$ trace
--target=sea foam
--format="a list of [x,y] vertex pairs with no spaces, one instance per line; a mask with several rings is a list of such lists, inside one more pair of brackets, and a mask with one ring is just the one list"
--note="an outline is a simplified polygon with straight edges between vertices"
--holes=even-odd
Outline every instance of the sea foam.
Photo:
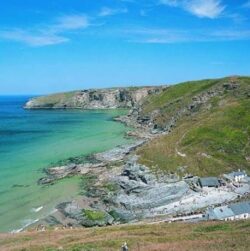
[[39,219],[34,219],[36,220],[27,219],[29,220],[25,220],[25,223],[21,228],[12,230],[11,233],[13,233],[13,234],[22,232],[24,229],[33,224],[39,221]]
[[42,210],[43,208],[43,206],[39,206],[41,207],[33,208],[32,207],[31,212],[38,212]]

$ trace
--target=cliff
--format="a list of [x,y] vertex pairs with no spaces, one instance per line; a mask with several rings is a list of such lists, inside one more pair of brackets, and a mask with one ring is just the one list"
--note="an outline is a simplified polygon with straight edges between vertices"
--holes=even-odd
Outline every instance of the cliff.
[[250,149],[249,145],[250,135],[249,127],[250,121],[250,77],[236,76],[218,79],[211,79],[181,83],[176,85],[157,87],[115,88],[111,89],[89,90],[59,94],[35,98],[26,103],[26,108],[32,109],[37,108],[78,108],[89,109],[112,108],[129,108],[130,112],[125,116],[116,119],[138,129],[128,135],[151,139],[158,136],[136,152],[140,157],[139,162],[149,167],[157,167],[158,169],[183,175],[190,173],[198,176],[217,175],[238,169],[250,170]]
[[[41,220],[39,224],[48,225],[83,226],[87,227],[96,226],[103,226],[134,221],[159,217],[163,216],[168,217],[199,215],[204,214],[204,208],[235,200],[239,196],[243,198],[249,194],[249,184],[241,185],[241,191],[236,187],[229,190],[227,186],[223,188],[215,189],[213,193],[201,193],[201,188],[197,186],[198,176],[214,176],[218,177],[222,174],[239,169],[243,169],[249,173],[250,167],[249,129],[250,121],[250,77],[232,77],[227,78],[187,82],[167,87],[117,88],[119,89],[91,90],[59,94],[33,99],[27,104],[34,108],[115,108],[123,107],[131,108],[127,115],[117,119],[135,128],[129,135],[139,137],[131,145],[119,146],[114,149],[101,153],[93,154],[83,159],[81,156],[65,160],[52,167],[45,169],[46,175],[37,182],[41,185],[47,185],[69,176],[77,175],[81,177],[80,191],[81,197],[72,201],[59,204],[56,212]],[[191,207],[189,201],[195,201]]]
[[99,109],[124,108],[130,108],[141,104],[144,99],[150,95],[159,93],[167,87],[162,86],[160,87],[135,87],[121,88],[99,89],[82,90],[78,91],[62,93],[39,97],[34,98],[29,101],[25,104],[25,109],[59,109],[64,108]]

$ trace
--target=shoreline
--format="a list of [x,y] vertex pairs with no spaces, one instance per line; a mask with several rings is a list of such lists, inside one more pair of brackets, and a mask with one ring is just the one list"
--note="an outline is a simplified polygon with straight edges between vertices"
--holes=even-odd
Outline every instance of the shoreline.
[[[46,177],[39,179],[39,184],[46,185],[53,183],[57,180],[76,175],[81,176],[80,198],[67,202],[59,204],[57,213],[49,216],[41,222],[46,225],[62,225],[66,227],[84,226],[85,227],[100,226],[145,221],[145,220],[154,221],[159,217],[165,217],[165,219],[172,219],[187,220],[192,214],[206,215],[209,208],[227,205],[234,201],[248,198],[250,191],[250,178],[246,176],[245,180],[236,184],[232,181],[227,181],[223,178],[222,173],[217,173],[217,177],[211,177],[219,182],[220,186],[202,187],[201,178],[188,173],[179,176],[177,172],[166,172],[140,164],[136,155],[136,149],[154,139],[163,135],[170,134],[177,123],[184,116],[194,114],[199,107],[208,105],[213,98],[222,97],[226,92],[239,88],[237,83],[228,84],[223,81],[216,83],[212,82],[203,92],[202,90],[181,107],[178,107],[164,125],[158,124],[156,120],[160,115],[160,110],[154,110],[150,113],[145,115],[142,109],[141,103],[135,103],[130,109],[127,115],[114,118],[114,120],[132,128],[126,135],[135,138],[134,144],[116,147],[108,151],[88,156],[86,161],[75,163],[74,160],[69,164],[54,166],[46,170]],[[184,154],[176,150],[176,155],[185,158]],[[103,106],[102,99],[98,97],[98,101]]]
[[[40,218],[32,219],[25,219],[24,221],[28,222],[29,223],[25,223],[18,228],[13,229],[8,231],[10,233],[17,233],[22,232],[28,229],[37,225],[36,223],[47,217],[52,214],[59,210],[56,207],[64,202],[62,202],[58,204],[52,210]],[[39,186],[46,185],[53,185],[53,182],[56,182],[61,179],[68,178],[71,174],[71,176],[78,175],[77,173],[73,172],[72,173],[66,174],[65,177],[61,177],[61,178],[57,177],[52,181],[47,182],[49,183],[41,184],[39,178],[38,182],[37,182]],[[119,149],[123,151],[124,149],[124,154],[128,152],[131,146],[132,149],[134,145],[129,144],[129,145],[125,143],[124,145],[119,145],[108,150],[106,151],[111,151]],[[86,159],[86,161],[87,166],[85,164],[85,167],[89,166],[88,165],[88,160],[93,157],[92,156],[104,152],[98,152],[100,153],[95,153],[84,156],[69,157],[69,159],[75,159],[79,158]],[[45,205],[38,206],[40,207],[30,209],[32,213],[36,213],[42,210],[45,206]],[[48,169],[55,168],[53,167],[46,167],[48,168],[43,168],[42,173],[46,174],[45,177],[47,177],[49,173],[48,174]],[[110,109],[104,108],[106,109],[95,109],[95,111],[104,110],[112,110],[114,109]],[[128,131],[124,133],[123,137],[132,137],[127,135]],[[112,120],[118,122],[116,119],[118,117],[114,116]],[[67,161],[68,159],[63,159],[65,160],[59,160],[58,163],[61,162]],[[85,109],[83,110],[89,111],[93,111],[93,109]],[[118,108],[115,110],[124,110],[124,108]],[[73,109],[67,108],[67,110],[71,111],[75,109]],[[123,115],[119,115],[119,117],[121,116],[125,116]],[[98,168],[98,165],[94,166]],[[74,196],[78,198],[78,195]],[[37,110],[41,108],[39,108],[35,109]],[[55,110],[59,110],[57,109],[52,109]],[[130,127],[128,126],[126,125],[126,127]],[[136,138],[133,139],[136,140]],[[127,145],[128,149],[126,147]]]
[[[135,118],[125,115],[114,119],[115,121],[123,123],[130,127],[134,127],[134,131],[126,133],[135,139],[134,143],[127,145],[118,146],[110,150],[98,153],[92,154],[86,158],[89,162],[78,164],[71,164],[64,166],[51,167],[46,170],[46,177],[42,178],[37,182],[41,185],[48,185],[61,179],[72,176],[77,175],[87,179],[93,177],[97,178],[86,185],[87,194],[81,195],[77,198],[71,201],[61,203],[56,206],[55,212],[28,227],[37,227],[38,230],[46,226],[62,226],[67,228],[76,227],[86,227],[103,226],[121,224],[147,222],[152,223],[164,221],[177,221],[181,220],[188,221],[204,220],[204,216],[206,209],[212,206],[226,205],[249,193],[250,189],[250,184],[245,184],[243,189],[239,190],[225,187],[221,188],[201,189],[197,191],[192,190],[193,183],[189,184],[189,181],[172,174],[167,174],[160,172],[156,174],[147,167],[138,163],[138,158],[135,154],[136,149],[153,139],[167,133],[166,131],[154,133],[139,124],[136,125]],[[104,184],[108,184],[114,186],[114,190],[110,188],[106,189]],[[101,216],[99,220],[93,217],[94,214]]]
[[[18,219],[12,222],[10,220],[10,227],[8,224],[5,231],[9,231],[7,232],[18,230],[29,227],[32,223],[31,221],[43,218],[50,214],[57,204],[61,203],[61,202],[70,200],[77,196],[79,191],[78,185],[79,181],[78,177],[73,178],[73,180],[78,180],[77,187],[75,186],[70,186],[72,179],[65,179],[61,182],[50,188],[50,186],[44,189],[42,186],[37,186],[37,179],[45,175],[41,173],[44,167],[51,167],[50,163],[58,163],[64,160],[71,159],[70,156],[74,156],[74,148],[66,158],[56,158],[56,161],[46,162],[48,163],[44,165],[40,165],[39,169],[37,169],[37,174],[32,184],[38,188],[36,190],[43,192],[40,190],[51,191],[58,191],[58,195],[60,192],[61,194],[60,199],[53,197],[48,194],[48,199],[43,200],[43,198],[40,199],[40,194],[34,193],[38,198],[35,203],[31,203],[26,206],[25,215],[21,215]],[[124,126],[120,126],[117,122],[110,122],[110,125],[114,125],[114,128],[119,128],[121,129],[115,130],[115,135],[111,135],[111,139],[107,139],[107,143],[103,142],[101,147],[95,147],[97,140],[93,141],[95,143],[93,148],[92,146],[89,151],[83,151],[83,152],[84,156],[94,151],[104,151],[101,149],[111,149],[118,144],[122,144],[126,142],[131,142],[131,140],[124,139],[124,135],[128,128],[124,128]],[[107,123],[113,119],[113,117],[119,114],[124,114],[124,111],[119,111],[107,113],[112,115],[110,116],[108,115]],[[67,186],[65,192],[61,192],[60,188],[66,187],[66,186],[62,185],[67,183]],[[71,193],[75,196],[68,196],[73,190],[76,187],[77,189],[76,193]],[[80,149],[75,156],[81,156],[81,147]],[[110,131],[108,127],[105,131],[105,128],[103,131],[108,133]],[[37,208],[40,208],[42,205],[44,208],[38,211]],[[75,140],[72,140],[72,144],[74,144]],[[83,148],[88,148],[88,144]],[[97,133],[97,137],[94,138],[100,138]],[[104,135],[105,137],[100,136],[103,138],[108,138]],[[77,130],[75,134],[79,134]],[[56,198],[50,200],[49,198]],[[82,141],[86,141],[83,135],[84,140]],[[119,133],[116,134],[116,130]],[[18,187],[15,189],[19,189]],[[33,210],[36,209],[37,211]],[[71,111],[68,112],[71,113]],[[76,184],[76,182],[73,183]],[[45,194],[46,197],[46,191]]]
[[[86,160],[84,164],[71,164],[60,166],[55,166],[43,169],[43,171],[46,175],[37,181],[38,185],[53,185],[53,183],[65,178],[72,176],[79,175],[83,175],[89,172],[93,169],[103,168],[107,166],[111,163],[116,161],[125,162],[126,156],[132,153],[139,147],[146,143],[150,139],[154,138],[156,136],[150,133],[144,129],[144,130],[137,128],[141,125],[134,126],[134,121],[130,119],[128,115],[131,111],[130,109],[127,115],[122,115],[117,117],[113,117],[113,121],[119,122],[132,129],[132,131],[125,132],[124,137],[130,137],[134,139],[134,142],[130,144],[119,145],[106,151],[92,154],[83,157],[81,156],[72,159],[83,158]],[[55,207],[48,215],[42,218],[33,220],[33,222],[25,224],[24,226],[19,229],[15,229],[10,232],[12,233],[18,233],[24,231],[28,228],[37,226],[39,222],[53,214],[58,212],[58,207],[63,204],[68,202],[62,202]],[[67,110],[73,110],[71,109],[67,108]],[[123,107],[119,109],[124,110]],[[110,110],[109,108],[104,110]],[[91,109],[85,109],[88,110],[93,110]],[[42,205],[39,209],[43,207]]]

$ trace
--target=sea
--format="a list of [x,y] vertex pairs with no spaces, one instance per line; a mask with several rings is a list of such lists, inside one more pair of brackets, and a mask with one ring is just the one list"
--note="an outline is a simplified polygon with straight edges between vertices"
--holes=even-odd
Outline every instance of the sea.
[[17,232],[53,212],[57,204],[61,202],[68,201],[79,195],[79,189],[80,177],[67,178],[57,182],[53,185],[45,186],[38,185],[37,181],[46,174],[42,171],[46,168],[70,157],[86,156],[92,153],[100,152],[111,149],[122,144],[130,143],[132,139],[124,138],[125,132],[130,129],[122,124],[114,121],[113,118],[119,115],[126,114],[127,110],[23,110],[23,106],[32,96],[0,96],[0,232]]

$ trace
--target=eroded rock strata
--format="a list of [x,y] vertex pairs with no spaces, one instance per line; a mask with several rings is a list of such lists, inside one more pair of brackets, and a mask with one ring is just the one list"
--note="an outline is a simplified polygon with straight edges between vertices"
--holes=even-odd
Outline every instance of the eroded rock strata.
[[160,109],[154,109],[150,112],[145,112],[144,105],[151,100],[146,98],[158,94],[168,87],[156,88],[116,89],[78,92],[67,98],[67,102],[61,97],[55,102],[48,103],[48,99],[34,99],[27,103],[26,108],[130,108],[129,114],[115,119],[134,128],[128,135],[137,138],[133,144],[125,146],[121,146],[106,152],[92,155],[84,159],[73,160],[69,163],[46,169],[46,176],[38,181],[41,185],[52,184],[58,180],[73,175],[80,175],[82,180],[81,185],[81,195],[73,201],[63,203],[57,206],[56,212],[41,221],[45,224],[61,224],[65,226],[99,226],[143,220],[161,216],[168,217],[175,217],[179,215],[187,215],[195,213],[204,212],[204,208],[214,205],[222,204],[235,199],[249,192],[248,184],[242,191],[231,190],[227,188],[212,190],[208,193],[197,186],[198,176],[186,179],[173,173],[160,172],[157,168],[154,170],[138,163],[135,153],[136,149],[152,139],[171,132],[180,118],[184,116],[191,116],[201,109],[209,109],[209,101],[213,98],[218,97],[222,99],[225,93],[236,90],[235,95],[246,95],[246,93],[237,92],[238,83],[222,81],[190,97],[175,100],[178,104],[171,114],[164,113],[167,106],[171,107],[173,103],[168,103]]
[[164,85],[159,87],[141,87],[121,88],[99,89],[94,89],[84,90],[66,93],[61,93],[47,96],[39,97],[34,98],[27,102],[24,107],[27,109],[66,109],[74,108],[83,109],[104,109],[125,108],[129,108],[134,107],[140,105],[144,98],[150,95],[155,94],[160,92],[166,88]]

